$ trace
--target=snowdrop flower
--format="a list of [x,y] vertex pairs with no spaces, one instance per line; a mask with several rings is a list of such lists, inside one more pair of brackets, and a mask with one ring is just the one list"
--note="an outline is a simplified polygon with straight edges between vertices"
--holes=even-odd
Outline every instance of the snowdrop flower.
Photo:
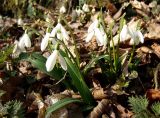
[[50,33],[47,32],[42,40],[41,45],[41,51],[44,51],[48,45],[48,42],[50,37]]
[[63,40],[66,45],[68,40],[69,40],[69,36],[67,32],[60,22],[56,25],[56,27],[51,31],[50,35],[51,39],[54,39],[55,37],[60,40]]
[[107,36],[103,28],[102,23],[101,25],[98,19],[97,19],[89,26],[88,30],[88,34],[85,40],[87,42],[89,42],[93,37],[94,35],[96,38],[97,42],[99,46],[106,46],[107,42]]
[[29,37],[27,33],[24,33],[22,37],[21,37],[19,41],[16,40],[14,43],[15,45],[13,49],[13,53],[12,51],[14,57],[18,57],[21,52],[26,52],[26,51],[25,47],[29,47],[27,48],[31,47],[31,42]]
[[27,33],[25,32],[20,39],[19,43],[19,47],[22,48],[27,47],[27,48],[31,47],[31,41]]
[[19,25],[23,25],[24,23],[22,19],[23,18],[18,18],[17,21],[18,26]]
[[60,13],[63,13],[61,14],[66,13],[66,9],[63,5],[60,9]]
[[130,27],[126,25],[124,25],[121,32],[120,33],[120,41],[124,42],[125,41],[129,39],[130,38],[131,38],[129,44],[132,45],[137,45],[141,42],[142,43],[144,43],[144,39],[143,34],[139,31],[141,30],[137,30],[135,27],[131,27],[130,25]]
[[84,4],[82,8],[83,11],[85,12],[89,12],[89,6],[86,4]]
[[77,10],[76,8],[76,12],[78,16],[79,16],[84,13],[79,7]]
[[67,65],[64,58],[62,57],[58,50],[54,50],[53,52],[48,58],[46,62],[46,68],[49,73],[54,67],[57,61],[58,61],[61,66],[64,70],[67,70]]

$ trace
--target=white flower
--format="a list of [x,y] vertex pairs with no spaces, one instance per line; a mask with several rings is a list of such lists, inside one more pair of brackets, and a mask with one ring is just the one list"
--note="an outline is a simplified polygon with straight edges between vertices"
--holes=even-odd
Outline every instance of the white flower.
[[25,52],[26,51],[24,47],[23,49],[19,47],[19,43],[16,39],[14,43],[15,44],[12,52],[12,56],[15,58],[17,58],[21,52]]
[[20,47],[27,47],[27,48],[31,47],[31,41],[27,33],[24,33],[20,39],[19,44]]
[[97,42],[99,46],[105,46],[107,43],[107,36],[104,30],[102,25],[100,24],[98,19],[97,19],[89,26],[88,30],[88,34],[85,40],[87,42],[89,42],[93,37],[94,35],[96,38]]
[[66,9],[63,5],[60,9],[60,13],[63,13],[61,14],[66,13]]
[[78,16],[79,16],[84,13],[79,7],[77,10],[76,8],[76,12]]
[[130,25],[130,27],[126,25],[124,25],[121,32],[120,33],[120,41],[124,42],[125,41],[129,39],[130,39],[130,40],[129,44],[132,45],[137,45],[141,42],[142,43],[144,43],[144,39],[143,34],[139,31],[141,30],[137,30],[135,27],[131,27]]
[[18,18],[17,23],[19,25],[23,25],[24,23],[22,19],[23,18]]
[[26,51],[25,47],[29,47],[27,48],[31,47],[31,41],[27,33],[24,33],[22,36],[22,38],[21,36],[19,41],[15,40],[17,41],[14,42],[15,46],[14,45],[13,52],[12,52],[14,56],[15,54],[15,57],[18,57],[21,52],[26,52]]
[[85,12],[89,12],[89,6],[86,4],[84,4],[82,8],[83,11]]
[[67,65],[64,58],[62,57],[58,50],[54,50],[53,52],[48,58],[46,62],[46,68],[49,73],[54,67],[57,61],[57,59],[59,63],[64,70],[67,70]]
[[48,45],[48,42],[50,37],[50,33],[47,32],[42,40],[41,45],[41,51],[44,51]]
[[56,37],[56,38],[64,41],[64,43],[68,43],[66,42],[69,40],[69,36],[67,32],[63,26],[62,27],[61,23],[58,23],[55,28],[54,27],[50,34],[51,39],[52,38]]

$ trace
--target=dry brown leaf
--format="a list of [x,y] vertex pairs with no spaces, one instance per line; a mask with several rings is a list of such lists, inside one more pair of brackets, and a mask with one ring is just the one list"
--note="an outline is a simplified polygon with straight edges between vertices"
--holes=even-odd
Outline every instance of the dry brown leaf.
[[152,39],[159,40],[160,38],[160,29],[159,31],[160,27],[160,24],[154,21],[152,21],[147,24],[149,24],[147,28],[148,32],[149,33],[147,33],[143,36],[148,39]]
[[133,113],[127,109],[125,108],[121,105],[117,103],[116,103],[113,105],[117,108],[119,117],[122,118],[131,118],[133,115]]
[[160,58],[160,45],[156,43],[155,43],[150,47],[153,49],[155,54]]
[[108,96],[105,94],[105,92],[103,88],[98,88],[100,89],[94,89],[92,92],[93,97],[94,95],[94,99],[104,99]]
[[146,93],[146,96],[150,102],[151,103],[155,102],[156,101],[160,101],[160,89],[148,89]]
[[145,46],[143,46],[139,48],[135,51],[138,52],[140,52],[141,51],[145,53],[153,53],[153,50]]
[[107,99],[102,99],[98,104],[93,110],[90,114],[89,118],[99,118],[106,110],[107,112],[110,106],[110,101]]

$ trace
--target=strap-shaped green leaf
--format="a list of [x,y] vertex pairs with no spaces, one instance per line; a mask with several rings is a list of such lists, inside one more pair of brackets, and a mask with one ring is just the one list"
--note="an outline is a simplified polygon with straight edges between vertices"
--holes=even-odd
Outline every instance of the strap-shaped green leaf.
[[93,104],[94,102],[94,100],[92,95],[88,87],[84,81],[81,73],[80,72],[80,71],[76,65],[71,61],[70,60],[69,58],[65,57],[66,62],[68,66],[68,69],[67,70],[70,75],[72,79],[72,81],[75,87],[76,87],[84,101],[85,102],[89,104]]
[[47,117],[53,112],[63,107],[68,104],[78,102],[79,103],[83,102],[81,100],[72,98],[65,98],[57,102],[51,106],[47,108],[46,113],[46,117]]
[[83,70],[84,75],[88,70],[88,69],[92,68],[91,67],[94,63],[95,62],[96,62],[101,59],[103,58],[107,60],[109,60],[109,55],[103,55],[99,56],[93,59],[87,64]]

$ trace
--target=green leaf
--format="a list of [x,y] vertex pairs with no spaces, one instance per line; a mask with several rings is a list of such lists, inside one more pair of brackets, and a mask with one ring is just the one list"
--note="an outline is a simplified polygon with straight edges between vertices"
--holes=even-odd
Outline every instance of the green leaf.
[[129,97],[129,104],[130,102],[129,106],[130,105],[133,112],[137,114],[138,112],[138,114],[147,110],[147,107],[149,103],[147,99],[147,98],[140,96],[139,97],[137,96],[135,97]]
[[89,104],[93,104],[94,102],[93,97],[88,87],[84,81],[81,73],[80,72],[79,68],[72,62],[71,62],[69,58],[65,57],[66,62],[68,66],[68,69],[67,70],[70,75],[72,79],[73,85],[76,87],[84,101],[85,102]]
[[[23,60],[23,59],[28,61],[31,62],[32,65],[36,68],[40,70],[50,76],[54,79],[59,80],[61,80],[64,74],[64,71],[62,69],[58,68],[55,66],[53,70],[50,72],[47,71],[45,66],[46,60],[45,56],[44,58],[40,53],[35,53],[29,54],[25,53],[21,53],[19,57],[19,60]],[[66,86],[67,87],[71,88],[72,90],[72,86],[70,81],[63,80],[63,82]]]
[[2,90],[0,90],[0,97],[4,95],[6,92]]
[[103,58],[107,60],[109,60],[109,55],[102,55],[100,56],[99,56],[93,59],[87,64],[83,70],[84,75],[86,73],[87,73],[88,70],[93,66],[94,62],[96,62],[101,59]]
[[151,105],[153,106],[151,108],[154,113],[156,116],[160,116],[160,102],[157,102]]
[[78,102],[79,103],[83,102],[81,100],[72,98],[67,98],[63,99],[57,102],[51,106],[47,108],[46,113],[46,117],[47,117],[53,112],[63,107],[68,104]]

